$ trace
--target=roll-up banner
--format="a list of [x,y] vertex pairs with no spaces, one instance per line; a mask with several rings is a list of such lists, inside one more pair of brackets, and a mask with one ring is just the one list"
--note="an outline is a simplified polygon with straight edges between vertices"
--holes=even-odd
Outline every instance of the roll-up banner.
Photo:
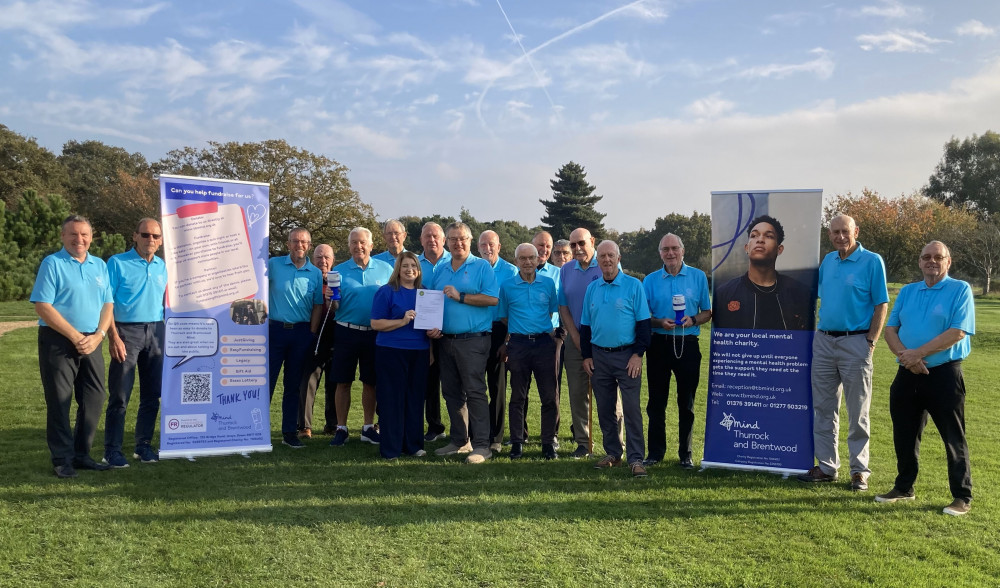
[[164,250],[168,279],[165,305],[166,335],[161,401],[161,459],[271,451],[269,411],[267,336],[268,291],[266,271],[269,233],[269,184],[181,176],[161,175],[160,188]]
[[713,314],[704,458],[701,466],[746,470],[761,470],[789,475],[807,470],[813,465],[812,409],[810,376],[818,273],[822,199],[822,190],[775,190],[747,192],[712,192]]

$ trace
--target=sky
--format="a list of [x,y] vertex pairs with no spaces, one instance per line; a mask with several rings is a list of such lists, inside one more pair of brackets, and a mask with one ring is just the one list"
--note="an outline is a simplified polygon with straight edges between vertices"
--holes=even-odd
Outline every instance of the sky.
[[826,198],[867,187],[889,197],[912,193],[925,185],[949,140],[1000,128],[1000,2],[983,0],[871,0],[828,2],[799,0],[215,0],[211,2],[147,2],[135,0],[0,0],[0,122],[57,153],[67,140],[96,140],[142,153],[151,161],[184,146],[205,147],[207,141],[258,141],[276,138],[347,165],[352,185],[382,220],[400,215],[458,215],[463,206],[481,221],[504,219],[539,225],[556,170],[571,160],[583,165],[602,199],[597,206],[608,227],[624,232],[651,226],[668,213],[709,212],[710,192],[725,190],[823,189]]

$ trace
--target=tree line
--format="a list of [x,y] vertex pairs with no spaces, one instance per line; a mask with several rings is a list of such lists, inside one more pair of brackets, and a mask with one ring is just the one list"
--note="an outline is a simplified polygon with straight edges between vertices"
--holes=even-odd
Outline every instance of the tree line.
[[[354,226],[372,229],[376,251],[384,247],[379,220],[395,216],[407,228],[407,249],[420,252],[420,228],[430,220],[445,226],[457,219],[469,225],[475,235],[489,228],[500,235],[502,257],[512,262],[516,244],[529,241],[540,230],[549,230],[555,240],[566,238],[575,227],[586,227],[597,239],[610,238],[619,243],[625,271],[640,278],[662,267],[657,246],[664,233],[678,234],[686,245],[685,262],[708,272],[711,266],[711,220],[709,214],[671,212],[634,231],[621,232],[605,227],[595,186],[587,181],[585,167],[572,161],[560,167],[549,184],[550,198],[540,198],[546,213],[531,228],[513,220],[480,221],[463,207],[456,217],[437,214],[420,217],[402,214],[379,215],[351,186],[347,168],[335,160],[277,140],[257,142],[208,142],[206,147],[186,147],[168,152],[162,159],[150,163],[143,155],[97,141],[68,141],[58,155],[0,123],[0,300],[27,299],[42,257],[61,248],[58,225],[72,212],[90,218],[96,235],[90,252],[104,258],[127,249],[138,218],[159,216],[159,173],[266,182],[270,184],[270,254],[285,254],[285,235],[296,226],[310,228],[314,243],[331,243],[340,261],[346,258],[347,235]],[[1000,264],[1000,134],[991,131],[959,141],[953,137],[945,146],[944,156],[923,188],[906,197],[886,198],[867,188],[859,194],[835,195],[824,208],[824,225],[838,212],[853,215],[862,229],[861,243],[884,256],[890,281],[907,281],[916,277],[915,254],[928,239],[937,238],[952,246],[955,260],[953,272],[983,284],[985,292]],[[825,230],[821,229],[821,243],[829,250]]]

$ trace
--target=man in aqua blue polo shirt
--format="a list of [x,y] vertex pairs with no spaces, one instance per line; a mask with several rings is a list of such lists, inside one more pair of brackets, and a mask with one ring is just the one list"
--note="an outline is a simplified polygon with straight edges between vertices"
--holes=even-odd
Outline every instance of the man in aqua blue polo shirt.
[[851,216],[839,215],[831,219],[828,233],[835,250],[825,257],[819,269],[819,296],[821,300],[818,327],[813,343],[813,357],[811,369],[814,449],[817,465],[797,478],[807,482],[829,482],[837,479],[840,463],[838,451],[839,418],[842,388],[848,416],[848,445],[850,457],[851,490],[864,491],[868,489],[870,428],[869,417],[872,390],[873,352],[885,322],[889,301],[883,260],[878,254],[865,249],[856,239],[860,230]]
[[162,243],[161,225],[155,219],[143,218],[133,235],[134,247],[128,251],[111,257],[107,264],[114,303],[114,319],[109,330],[109,351],[111,358],[108,376],[109,399],[106,410],[104,462],[115,468],[128,467],[128,462],[122,452],[126,412],[138,368],[140,392],[138,413],[136,419],[134,457],[145,463],[158,462],[158,456],[151,444],[159,409],[163,366],[164,324],[164,295],[168,279],[165,262],[155,255]]
[[432,289],[443,291],[445,297],[442,329],[427,332],[433,338],[441,338],[439,358],[442,390],[450,417],[450,444],[435,451],[436,455],[450,455],[458,453],[471,453],[466,459],[467,463],[479,464],[492,457],[490,438],[489,405],[485,375],[491,340],[492,314],[490,307],[497,305],[499,292],[494,271],[488,262],[470,254],[472,232],[466,224],[457,222],[448,226],[446,233],[451,255],[450,261],[441,264],[435,269]]
[[[560,268],[548,262],[553,249],[553,238],[549,232],[543,230],[534,235],[532,242],[536,249],[538,257],[536,268],[536,274],[552,279],[555,284],[557,296],[560,288]],[[556,397],[560,396],[562,369],[561,355],[565,332],[560,326],[558,310],[552,314],[552,323],[554,332],[556,351],[555,364],[554,368],[556,373]],[[551,441],[557,451],[559,447],[558,436],[560,421],[560,417],[557,412],[554,433],[555,437]],[[528,395],[525,396],[524,414],[526,415],[528,410]],[[528,439],[527,421],[524,425],[524,438]]]
[[[643,288],[639,280],[625,274],[620,268],[620,250],[615,242],[606,239],[597,248],[598,263],[603,277],[588,286],[582,307],[580,336],[583,367],[591,378],[606,456],[594,466],[599,469],[617,466],[622,460],[623,449],[626,449],[627,462],[634,477],[645,477],[643,424],[640,404],[642,357],[650,343],[650,312]],[[624,421],[627,445],[623,448],[622,435],[622,417]],[[620,405],[623,416],[617,415]]]
[[945,443],[949,482],[954,501],[942,510],[946,515],[959,516],[969,512],[972,498],[971,468],[965,432],[964,406],[966,394],[962,363],[971,351],[970,336],[975,334],[975,310],[971,288],[968,283],[947,276],[951,263],[949,247],[938,241],[932,241],[923,248],[919,261],[924,280],[904,286],[897,297],[886,326],[885,339],[889,348],[897,357],[899,368],[890,389],[889,405],[898,472],[893,489],[876,497],[876,501],[886,503],[914,499],[914,484],[917,478],[920,440],[929,415]]
[[281,368],[284,363],[282,410],[282,443],[293,448],[305,447],[297,435],[297,427],[300,385],[307,355],[312,352],[315,344],[314,336],[322,319],[323,301],[322,275],[319,269],[310,262],[307,255],[311,244],[310,232],[303,228],[296,228],[289,232],[288,243],[289,255],[271,258],[268,262],[269,300],[270,307],[269,324],[269,378],[270,394],[272,399]]
[[404,246],[406,238],[406,230],[404,225],[397,219],[390,219],[383,224],[383,236],[386,243],[387,250],[372,256],[372,258],[385,262],[394,267],[396,260],[401,252],[406,250]]
[[[113,312],[113,301],[108,272],[104,261],[87,253],[93,237],[89,220],[74,214],[62,223],[61,238],[64,248],[42,260],[30,298],[39,317],[38,346],[39,367],[47,410],[46,435],[55,475],[61,478],[77,477],[76,469],[107,470],[110,466],[96,462],[89,454],[99,421],[104,397],[104,364],[101,345],[111,324]],[[70,427],[70,410],[74,396],[78,404],[75,427]]]
[[[694,420],[694,403],[701,372],[701,357],[699,341],[700,325],[712,320],[711,300],[705,273],[684,263],[684,244],[678,235],[668,233],[661,238],[658,249],[664,267],[646,276],[643,286],[651,314],[652,335],[647,357],[647,384],[649,397],[646,408],[648,420],[648,455],[644,463],[647,467],[664,460],[666,448],[665,413],[668,401],[671,372],[676,378],[676,401],[678,409],[678,454],[680,466],[686,469],[694,468],[691,445]],[[677,323],[675,300],[683,307],[683,319]]]
[[355,376],[359,371],[362,388],[363,425],[360,437],[361,441],[377,445],[381,440],[374,424],[376,409],[376,379],[375,354],[377,333],[370,326],[373,299],[378,289],[389,282],[394,267],[385,262],[371,258],[372,234],[366,227],[355,227],[349,235],[348,246],[351,258],[335,267],[341,278],[340,303],[336,316],[335,341],[330,372],[327,377],[332,377],[337,382],[336,401],[337,428],[330,446],[342,446],[348,439],[347,419],[351,403],[351,391]]
[[497,315],[507,326],[506,357],[511,376],[511,401],[510,405],[511,459],[522,458],[525,439],[524,428],[526,400],[532,376],[534,374],[541,404],[541,423],[542,455],[547,459],[557,459],[556,450],[552,441],[556,435],[555,428],[559,407],[554,366],[556,347],[550,316],[559,308],[554,280],[537,273],[538,251],[532,243],[522,243],[514,252],[519,272],[501,285]]
[[[503,441],[507,406],[506,399],[507,377],[502,348],[507,338],[507,325],[497,317],[497,306],[489,307],[491,315],[491,343],[486,368],[486,376],[490,402],[490,449],[494,452],[501,451]],[[517,273],[517,267],[500,257],[501,246],[498,233],[487,229],[479,236],[478,249],[481,257],[489,263],[493,269],[498,288]]]
[[[432,362],[428,369],[425,399],[425,415],[427,423],[427,431],[424,437],[425,442],[431,442],[445,438],[445,429],[441,416],[440,364],[437,358],[440,356],[440,339],[431,339],[431,352]],[[451,259],[451,255],[445,249],[445,235],[441,226],[437,223],[432,221],[424,224],[421,231],[420,241],[423,250],[418,259],[421,265],[422,279],[425,288],[429,288],[432,283],[435,269],[438,265]]]
[[[567,338],[563,349],[572,421],[571,429],[577,448],[572,455],[575,460],[591,456],[590,411],[590,378],[583,366],[583,358],[579,331],[581,324],[584,297],[590,283],[600,279],[602,274],[597,262],[594,246],[595,240],[588,229],[578,228],[571,232],[570,245],[574,258],[560,268],[560,285],[558,289],[560,322],[566,332]],[[616,412],[616,419],[621,420],[621,407]]]

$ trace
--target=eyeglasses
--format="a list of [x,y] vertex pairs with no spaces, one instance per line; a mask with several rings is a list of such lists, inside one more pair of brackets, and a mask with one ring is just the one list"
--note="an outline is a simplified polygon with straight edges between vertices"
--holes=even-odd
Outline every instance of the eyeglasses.
[[137,233],[143,238],[150,239],[159,239],[163,236],[161,234],[157,234],[148,232],[141,232]]
[[947,256],[937,255],[931,255],[921,255],[920,260],[925,262],[934,261],[939,263],[949,258]]
[[471,240],[471,237],[451,237],[446,240],[450,243],[455,243],[466,242]]

